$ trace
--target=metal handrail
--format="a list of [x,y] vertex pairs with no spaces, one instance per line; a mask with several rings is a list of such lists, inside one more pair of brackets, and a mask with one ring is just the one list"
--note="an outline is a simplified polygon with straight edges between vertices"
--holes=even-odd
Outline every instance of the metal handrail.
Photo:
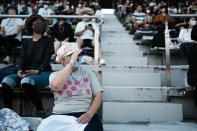
[[[99,25],[100,24],[96,23],[96,27],[94,37],[95,44],[94,51],[94,60],[95,68],[95,72],[97,75],[98,77],[98,65],[99,61],[98,63],[99,46],[99,36],[100,34],[99,29]],[[99,19],[99,17],[97,16],[87,16],[71,15],[43,15],[42,17],[46,19],[47,18],[63,18],[78,19]],[[0,15],[0,18],[27,18],[31,16],[32,15]]]
[[[47,18],[66,18],[77,19],[75,18],[80,19],[88,18],[93,19],[98,19],[98,16],[86,16],[72,15],[42,15],[42,17]],[[1,13],[0,17],[3,18],[27,18],[31,16],[32,15],[3,15],[5,14],[2,15]]]
[[173,18],[184,18],[193,17],[197,17],[197,14],[173,14],[169,15],[168,19],[166,19],[165,26],[165,48],[166,64],[166,83],[167,87],[170,87],[171,85],[171,78],[170,63],[170,46],[171,40],[169,35],[168,22],[168,21],[170,17]]

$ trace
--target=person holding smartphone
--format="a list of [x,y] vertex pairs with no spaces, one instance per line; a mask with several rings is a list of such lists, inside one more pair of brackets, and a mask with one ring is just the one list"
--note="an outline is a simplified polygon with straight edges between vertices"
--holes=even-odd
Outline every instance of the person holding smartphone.
[[[80,49],[83,46],[87,46],[93,48],[94,48],[95,44],[94,38],[95,28],[96,30],[96,25],[95,23],[90,20],[92,19],[83,19],[83,21],[79,22],[76,27],[75,34],[76,37],[77,35],[77,44],[78,42]],[[87,8],[83,9],[80,13],[80,15],[87,16],[93,15],[93,10],[89,8]],[[106,63],[104,59],[103,60],[102,55],[101,46],[99,46],[99,64],[101,65],[105,65]],[[86,43],[86,45],[83,44]]]
[[32,31],[33,37],[30,39],[25,40],[22,45],[21,57],[21,63],[18,71],[17,74],[14,74],[6,76],[2,81],[3,98],[5,106],[8,108],[12,109],[13,89],[14,88],[21,86],[27,96],[34,104],[36,106],[37,112],[36,112],[38,116],[42,116],[46,114],[44,110],[40,94],[38,93],[37,88],[43,88],[49,85],[49,75],[51,74],[52,70],[50,64],[50,58],[54,51],[53,43],[51,39],[47,36],[43,36],[48,27],[45,21],[41,16],[37,15],[32,15],[31,17],[27,19],[26,24],[30,32]]

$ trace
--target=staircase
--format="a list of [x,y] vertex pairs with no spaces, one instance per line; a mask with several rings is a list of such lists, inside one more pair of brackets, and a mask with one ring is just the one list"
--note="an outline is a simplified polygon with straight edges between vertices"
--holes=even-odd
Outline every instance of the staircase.
[[[103,52],[103,56],[107,63],[107,66],[102,67],[102,76],[101,83],[104,89],[103,98],[103,117],[104,127],[113,127],[113,126],[107,123],[124,123],[124,124],[132,122],[179,122],[183,121],[182,104],[172,103],[168,102],[168,94],[169,88],[165,87],[161,87],[161,73],[155,73],[154,70],[147,65],[147,58],[143,57],[143,53],[139,48],[134,42],[131,35],[130,37],[123,27],[114,15],[111,15],[105,15],[105,23],[103,26],[101,43]],[[115,124],[114,124],[114,131],[115,131]]]

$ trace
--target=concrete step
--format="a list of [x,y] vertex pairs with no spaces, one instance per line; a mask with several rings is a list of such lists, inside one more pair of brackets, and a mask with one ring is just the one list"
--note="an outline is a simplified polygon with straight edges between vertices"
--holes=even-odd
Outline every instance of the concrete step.
[[126,86],[143,87],[159,87],[161,86],[161,82],[160,73],[129,73],[113,72],[102,72],[102,85],[107,86]]
[[121,66],[117,65],[108,65],[104,66],[101,68],[102,72],[119,72],[124,73],[122,72],[131,73],[153,73],[155,72],[155,68],[157,67],[149,66],[139,66],[135,65],[133,66],[127,65],[129,66],[125,66],[119,65]]
[[136,52],[124,51],[106,51],[106,49],[104,53],[103,51],[103,57],[126,57],[130,56],[135,57],[143,57],[143,54],[141,52],[137,52],[136,50]]
[[116,42],[120,44],[121,46],[121,43],[124,43],[122,42],[127,43],[125,42],[130,43],[131,43],[132,39],[129,37],[124,37],[126,38],[123,37],[119,38],[115,36],[111,37],[102,37],[102,41],[101,39],[102,43],[106,41],[110,42],[114,42],[112,43]]
[[122,57],[118,56],[120,57],[104,57],[105,61],[106,59],[107,64],[114,65],[147,65],[147,58],[143,57],[137,57],[133,56],[132,58],[132,56],[128,57]]
[[197,127],[197,124],[195,123],[183,122],[185,123],[181,122],[163,122],[161,123],[132,123],[128,124],[118,123],[105,123],[103,124],[104,130],[105,131],[196,131]]
[[165,87],[137,87],[119,86],[103,86],[104,91],[103,96],[103,101],[107,102],[118,101],[136,102],[165,102],[167,101],[169,88]]
[[105,44],[106,45],[102,45],[102,50],[103,52],[108,51],[116,51],[125,52],[123,51],[130,52],[139,52],[140,54],[139,48],[135,46],[124,45],[120,46],[122,45],[118,46],[114,45],[113,47],[113,45],[109,45]]
[[139,102],[104,102],[103,105],[103,121],[106,122],[119,122],[123,123],[134,122],[178,122],[183,121],[182,105],[180,104],[170,103],[166,103],[148,102],[150,103],[143,102],[145,103]]

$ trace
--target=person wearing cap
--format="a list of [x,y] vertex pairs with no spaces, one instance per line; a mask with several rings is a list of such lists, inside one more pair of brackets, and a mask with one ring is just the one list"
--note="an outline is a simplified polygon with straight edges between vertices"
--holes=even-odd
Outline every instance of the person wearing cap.
[[[62,45],[65,42],[72,42],[76,41],[74,39],[74,33],[72,28],[71,25],[66,22],[64,18],[58,18],[58,23],[57,23],[52,27],[51,31],[51,35],[53,39],[54,43],[55,54],[53,56],[52,61],[54,61],[54,59],[56,56],[58,50]],[[65,15],[65,13],[60,14],[63,15]]]
[[13,89],[14,88],[21,86],[24,91],[26,95],[33,103],[36,107],[37,111],[36,112],[38,116],[43,116],[47,113],[44,110],[40,94],[38,93],[37,88],[44,88],[49,85],[49,75],[51,74],[52,70],[50,64],[50,60],[51,56],[54,52],[53,42],[52,41],[48,36],[44,36],[44,34],[47,29],[47,24],[43,18],[41,16],[37,15],[33,15],[27,19],[26,24],[26,28],[28,24],[28,26],[27,30],[32,33],[32,38],[25,40],[22,45],[21,56],[21,61],[17,74],[14,74],[6,76],[2,81],[2,92],[4,103],[6,107],[12,109],[12,105]]
[[[94,38],[94,33],[96,28],[96,24],[90,19],[83,19],[82,21],[77,24],[75,32],[75,36],[77,36],[77,44],[78,42],[80,49],[83,46],[88,46],[92,48],[94,48],[95,43]],[[90,16],[94,14],[93,10],[89,8],[87,8],[83,9],[80,13],[80,15],[86,16]],[[99,64],[101,65],[105,65],[106,63],[104,59],[102,59],[102,55],[101,46],[99,46]],[[84,45],[84,43],[89,43],[86,45]]]
[[[53,110],[53,114],[56,115],[64,115],[77,117],[77,122],[85,124],[88,123],[88,124],[84,131],[103,131],[102,123],[101,122],[98,117],[97,113],[96,113],[100,106],[102,102],[102,94],[103,90],[95,74],[92,70],[84,68],[80,65],[81,61],[81,57],[78,55],[83,51],[79,48],[77,43],[65,43],[58,51],[56,61],[61,62],[64,67],[63,69],[58,72],[55,72],[51,74],[49,79],[51,88],[54,93],[54,98],[55,98]],[[50,130],[54,130],[56,129],[52,129]]]

